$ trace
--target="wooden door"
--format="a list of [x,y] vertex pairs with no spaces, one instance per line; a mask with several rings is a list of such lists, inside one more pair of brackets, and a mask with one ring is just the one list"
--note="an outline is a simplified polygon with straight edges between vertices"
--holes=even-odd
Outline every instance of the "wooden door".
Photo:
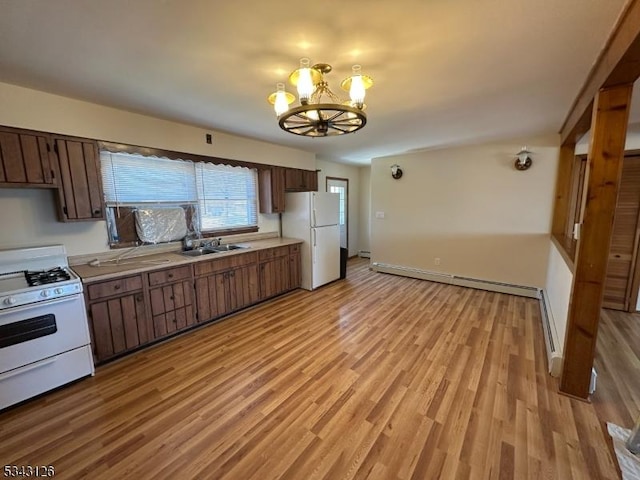
[[61,209],[60,216],[62,221],[77,220],[93,220],[104,219],[103,195],[97,142],[89,140],[55,138],[55,150],[58,157],[58,167],[61,187],[60,196]]
[[147,322],[145,305],[142,292],[134,294],[130,294],[90,304],[89,311],[90,322],[93,344],[94,355],[99,362],[114,356],[122,352],[132,349],[149,342],[153,337]]
[[634,276],[638,250],[638,234],[640,207],[640,156],[624,157],[622,176],[616,206],[613,230],[608,260],[603,302],[603,307],[626,311],[635,311],[636,304],[631,304],[633,299],[637,298],[637,293],[633,291],[634,285]]
[[19,133],[2,129],[0,133],[0,183],[11,184],[17,186],[54,186],[49,158],[49,145],[47,136],[25,133]]
[[260,263],[260,299],[268,298],[279,294],[289,290],[290,288],[289,284],[290,280],[289,267],[289,255],[278,257],[271,260]]
[[240,309],[257,302],[259,297],[257,265],[250,265],[244,267],[238,268],[228,272],[229,296],[231,309],[234,310]]
[[196,290],[197,318],[198,322],[205,322],[220,316],[226,307],[226,298],[223,287],[224,283],[223,273],[216,274],[202,277],[196,279]]

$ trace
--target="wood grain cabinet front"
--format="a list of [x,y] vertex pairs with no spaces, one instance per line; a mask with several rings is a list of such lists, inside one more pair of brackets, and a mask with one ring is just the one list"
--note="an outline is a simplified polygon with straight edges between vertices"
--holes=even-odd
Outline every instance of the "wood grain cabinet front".
[[306,170],[291,168],[286,168],[285,175],[285,190],[290,192],[318,191],[317,171]]
[[260,298],[261,300],[275,296],[285,292],[291,289],[290,269],[289,246],[284,246],[260,251],[259,275],[260,289]]
[[57,159],[54,165],[59,181],[59,219],[63,221],[100,220],[105,218],[102,183],[99,160],[98,143],[93,140],[68,137],[54,137],[54,147]]
[[281,167],[272,167],[268,169],[262,169],[258,171],[259,191],[259,209],[260,213],[281,213],[285,211],[285,168]]
[[147,274],[154,338],[160,338],[192,326],[196,324],[196,317],[194,301],[194,293],[193,274],[191,265],[172,268],[151,272]]
[[120,279],[92,284],[87,287],[88,316],[95,360],[99,363],[150,342],[154,337],[153,330],[148,318],[142,283],[142,275],[138,275]]
[[199,321],[206,321],[217,318],[258,302],[259,298],[257,263],[257,256],[254,251],[198,263],[195,266],[196,281],[195,279],[198,316]]
[[50,137],[44,133],[7,128],[0,128],[0,186],[25,187],[54,187],[55,183],[50,160],[51,152]]

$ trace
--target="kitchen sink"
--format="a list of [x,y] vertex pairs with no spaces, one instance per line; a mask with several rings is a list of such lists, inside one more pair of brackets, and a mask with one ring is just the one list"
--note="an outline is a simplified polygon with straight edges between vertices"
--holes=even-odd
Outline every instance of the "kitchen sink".
[[212,254],[218,253],[218,251],[208,247],[206,248],[197,248],[192,250],[182,251],[181,253],[186,256],[195,257]]
[[232,251],[233,250],[249,248],[249,247],[237,245],[229,244],[225,245],[221,245],[213,247],[210,247],[214,250],[220,252]]

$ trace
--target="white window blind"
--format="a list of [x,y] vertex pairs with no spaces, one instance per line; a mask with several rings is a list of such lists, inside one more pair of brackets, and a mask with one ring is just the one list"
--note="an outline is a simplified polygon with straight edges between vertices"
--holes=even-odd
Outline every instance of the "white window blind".
[[200,226],[203,231],[217,230],[229,228],[253,227],[258,225],[256,195],[257,187],[256,171],[247,168],[205,163],[196,163],[197,188],[200,210]]
[[256,171],[248,168],[199,162],[186,161],[119,153],[101,152],[101,169],[105,201],[108,207],[125,206],[133,207],[154,204],[177,205],[192,204],[196,207],[198,226],[201,232],[257,227],[257,178]]
[[122,205],[133,206],[141,204],[158,203],[197,203],[197,198],[193,162],[188,162],[126,154],[115,154],[107,152],[101,152],[101,169],[105,199],[107,205]]

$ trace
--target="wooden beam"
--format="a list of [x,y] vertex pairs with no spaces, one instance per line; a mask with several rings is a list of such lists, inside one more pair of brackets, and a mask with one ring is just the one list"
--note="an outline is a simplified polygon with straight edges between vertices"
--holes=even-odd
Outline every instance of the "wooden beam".
[[559,391],[575,397],[587,399],[595,350],[611,236],[618,190],[622,168],[631,95],[633,84],[602,89],[595,97],[590,146],[588,156],[590,171],[587,187],[587,199],[580,238],[578,242],[573,285],[569,310],[567,332],[564,351],[564,364]]
[[569,143],[575,143],[589,130],[594,97],[600,88],[630,84],[640,77],[640,0],[630,0],[623,11],[612,33],[591,70],[587,79],[575,100],[565,120],[560,132],[562,144]]
[[570,203],[571,189],[572,171],[575,155],[575,144],[565,144],[560,148],[556,184],[556,191],[552,227],[552,234],[557,237],[562,237],[565,233],[568,214],[568,208]]

